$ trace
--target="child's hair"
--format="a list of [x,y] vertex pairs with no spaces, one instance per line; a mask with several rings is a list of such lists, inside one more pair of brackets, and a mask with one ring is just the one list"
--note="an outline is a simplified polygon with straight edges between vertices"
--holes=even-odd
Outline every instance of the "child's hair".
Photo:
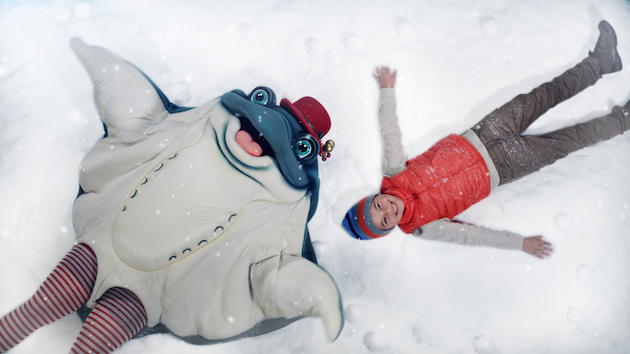
[[350,235],[358,239],[368,240],[384,236],[390,233],[393,228],[388,230],[383,230],[376,227],[372,219],[370,208],[373,200],[376,195],[372,195],[362,199],[350,208],[342,222],[342,225]]

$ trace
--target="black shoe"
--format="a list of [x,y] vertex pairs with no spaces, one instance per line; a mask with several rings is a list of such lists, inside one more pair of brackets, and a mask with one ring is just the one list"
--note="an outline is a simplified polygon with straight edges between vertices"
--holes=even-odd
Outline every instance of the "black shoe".
[[600,75],[616,72],[621,70],[622,66],[621,60],[617,51],[617,41],[616,34],[612,26],[607,21],[603,20],[599,23],[598,27],[600,31],[600,35],[593,51],[589,51],[589,55],[597,60],[600,65]]

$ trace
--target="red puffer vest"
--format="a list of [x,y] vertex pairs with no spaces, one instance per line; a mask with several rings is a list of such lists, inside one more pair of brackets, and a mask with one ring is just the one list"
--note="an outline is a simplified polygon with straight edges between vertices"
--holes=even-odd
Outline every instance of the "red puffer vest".
[[452,219],[475,203],[487,197],[490,192],[490,178],[487,166],[482,156],[469,141],[459,135],[452,134],[439,141],[426,152],[407,161],[407,169],[391,178],[384,177],[381,188],[382,193],[395,195],[402,199],[405,206],[403,217],[398,225],[405,233],[409,233],[432,221],[445,217]]

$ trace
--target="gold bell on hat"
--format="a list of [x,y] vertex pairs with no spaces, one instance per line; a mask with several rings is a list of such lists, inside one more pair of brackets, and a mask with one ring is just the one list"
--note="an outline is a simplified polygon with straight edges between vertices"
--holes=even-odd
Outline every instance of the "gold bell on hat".
[[327,140],[325,144],[323,145],[322,150],[322,161],[327,161],[325,160],[331,156],[330,152],[331,153],[333,151],[335,144],[333,140]]

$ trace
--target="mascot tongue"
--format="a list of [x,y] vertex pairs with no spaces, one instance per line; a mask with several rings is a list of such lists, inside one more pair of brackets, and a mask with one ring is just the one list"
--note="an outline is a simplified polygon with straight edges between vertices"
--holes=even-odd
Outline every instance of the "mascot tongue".
[[238,145],[242,148],[249,154],[253,156],[258,157],[262,155],[262,149],[260,145],[252,139],[251,135],[247,132],[241,129],[236,135],[235,139]]

